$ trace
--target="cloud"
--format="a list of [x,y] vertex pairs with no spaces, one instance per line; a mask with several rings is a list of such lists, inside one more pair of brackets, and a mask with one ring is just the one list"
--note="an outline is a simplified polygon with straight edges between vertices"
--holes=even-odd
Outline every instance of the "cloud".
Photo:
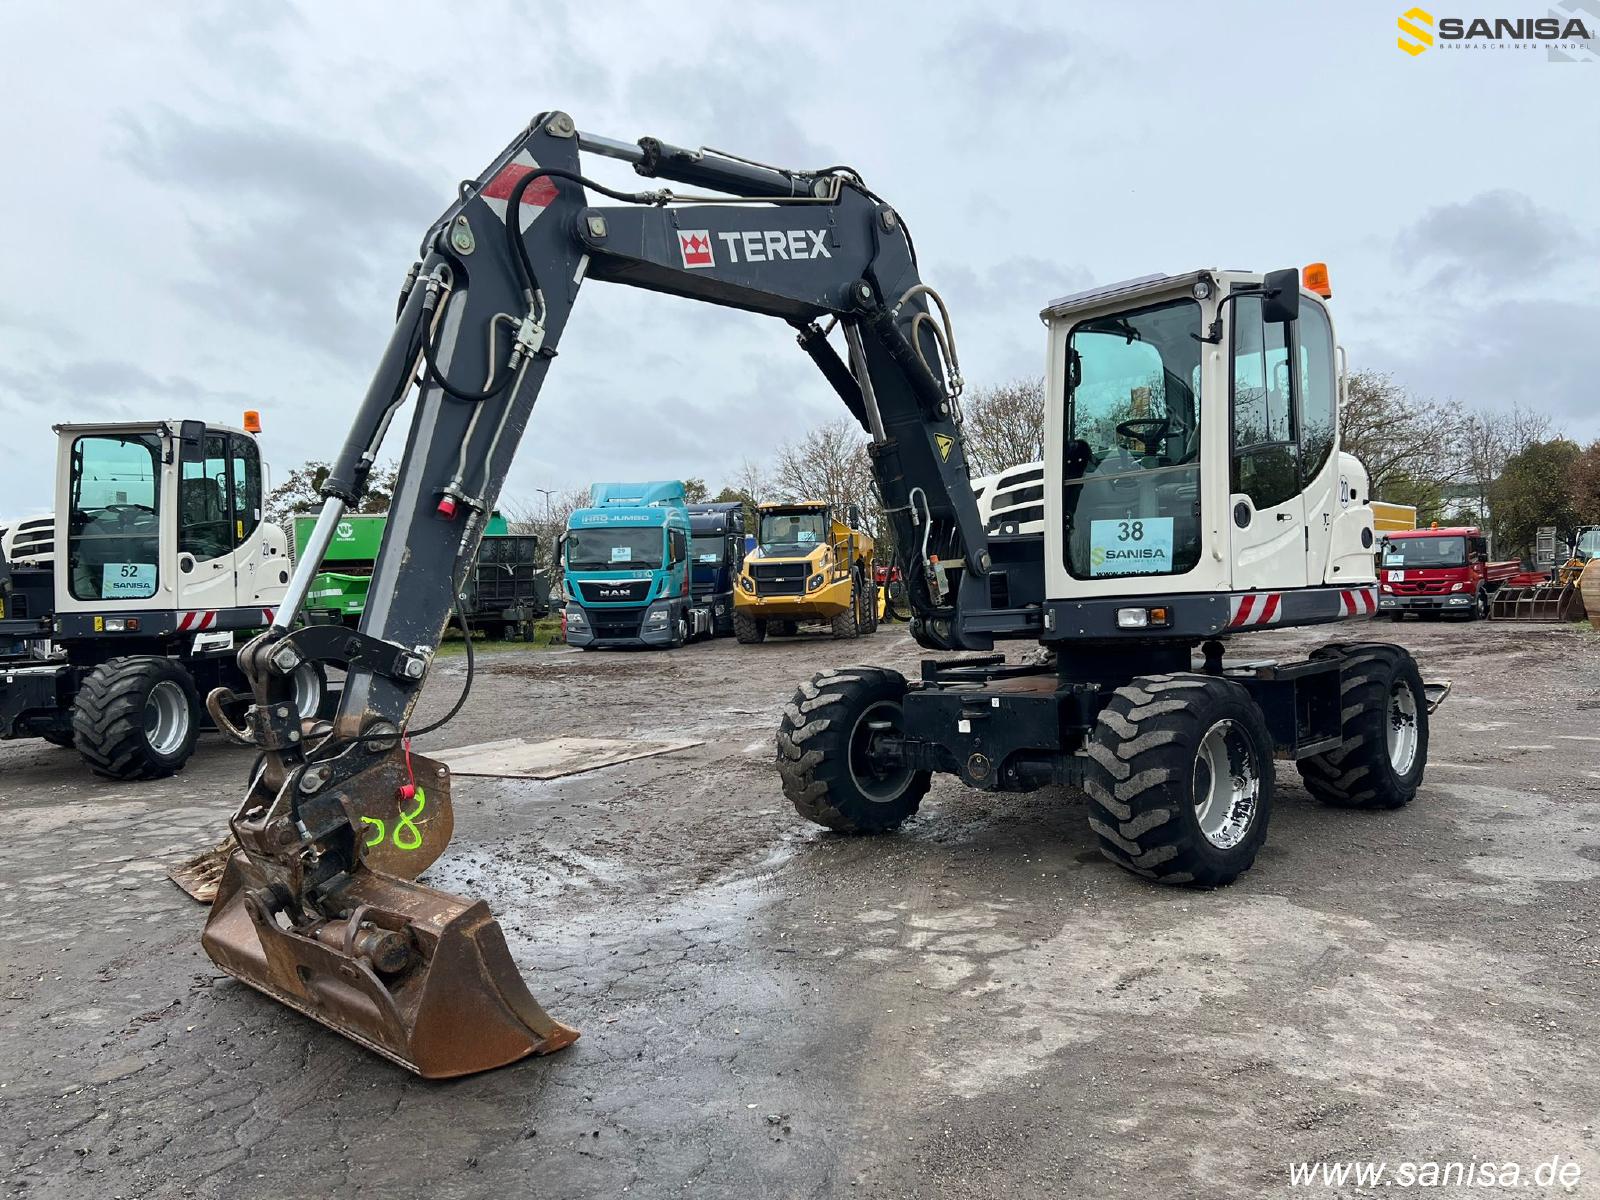
[[1396,238],[1396,254],[1413,268],[1430,265],[1436,268],[1435,284],[1476,283],[1499,286],[1537,282],[1591,247],[1564,215],[1539,206],[1525,194],[1507,188],[1479,193],[1467,200],[1431,208]]
[[401,246],[411,247],[450,199],[450,193],[400,159],[385,156],[371,145],[266,123],[205,123],[173,111],[159,111],[142,118],[124,118],[121,157],[148,180],[193,204],[189,241],[199,273],[177,287],[180,298],[222,319],[275,331],[343,358],[354,345],[366,346],[374,318],[368,300],[383,279],[400,280]]
[[1406,327],[1407,346],[1376,346],[1371,362],[1416,386],[1419,380],[1430,394],[1462,400],[1471,406],[1505,410],[1518,402],[1553,415],[1559,428],[1582,441],[1600,436],[1600,408],[1596,402],[1595,380],[1600,378],[1600,340],[1594,336],[1600,325],[1600,302],[1544,298],[1537,300],[1500,300],[1475,308],[1457,308],[1440,312],[1425,328]]
[[[682,138],[692,150],[702,143],[784,167],[800,169],[833,165],[842,161],[839,151],[813,137],[814,125],[802,126],[793,114],[787,78],[752,69],[752,63],[779,58],[772,48],[757,41],[734,44],[725,39],[708,48],[704,61],[688,71],[680,63],[655,67],[634,76],[627,93],[634,111],[661,114],[659,136],[672,143]],[[817,64],[790,53],[786,74],[815,72]]]
[[1048,92],[1064,91],[1080,70],[1080,39],[1068,33],[1031,24],[1027,26],[972,19],[962,24],[945,43],[941,57],[946,69],[987,93]]

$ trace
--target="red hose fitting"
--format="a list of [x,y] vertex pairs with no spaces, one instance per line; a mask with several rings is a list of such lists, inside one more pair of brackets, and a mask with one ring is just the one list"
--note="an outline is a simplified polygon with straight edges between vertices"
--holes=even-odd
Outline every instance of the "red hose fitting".
[[441,498],[437,506],[437,512],[448,520],[453,519],[457,507],[454,498],[447,495]]

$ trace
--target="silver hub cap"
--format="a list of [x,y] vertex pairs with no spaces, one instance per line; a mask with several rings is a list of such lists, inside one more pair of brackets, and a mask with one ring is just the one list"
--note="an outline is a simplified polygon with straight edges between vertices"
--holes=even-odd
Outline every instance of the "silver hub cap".
[[1260,791],[1260,768],[1254,747],[1246,731],[1231,719],[1223,719],[1212,725],[1201,740],[1195,760],[1193,792],[1197,822],[1202,833],[1211,844],[1221,849],[1231,848],[1243,840],[1251,829],[1258,807]]
[[161,680],[153,687],[147,697],[143,714],[143,727],[147,743],[155,753],[165,756],[173,754],[182,744],[188,733],[191,717],[188,701],[183,689],[172,680]]
[[1402,776],[1409,774],[1417,757],[1419,741],[1418,708],[1416,698],[1409,684],[1401,679],[1392,686],[1388,701],[1387,741],[1390,763],[1396,774]]
[[911,781],[914,771],[910,766],[885,766],[871,753],[876,734],[900,729],[902,714],[900,704],[883,699],[867,707],[858,718],[852,730],[849,745],[849,767],[852,781],[864,797],[873,803],[888,803],[899,799]]

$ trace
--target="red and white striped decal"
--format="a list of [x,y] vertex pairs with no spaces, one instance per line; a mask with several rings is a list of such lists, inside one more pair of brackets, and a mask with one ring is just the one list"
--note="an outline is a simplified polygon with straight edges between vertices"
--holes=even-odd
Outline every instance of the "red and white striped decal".
[[1341,590],[1342,617],[1371,615],[1376,612],[1378,604],[1376,586],[1366,588]]
[[1282,595],[1276,592],[1262,593],[1249,593],[1230,596],[1230,620],[1227,628],[1257,627],[1277,624],[1281,613]]
[[178,631],[192,631],[199,632],[211,628],[216,622],[218,615],[217,611],[193,611],[182,613],[177,626]]
[[261,609],[265,618],[266,623],[270,625],[274,619],[275,613],[275,609],[269,607]]
[[[522,178],[530,173],[539,165],[527,151],[523,149],[484,186],[480,195],[486,204],[503,222],[507,219],[506,209],[511,195]],[[519,215],[520,229],[525,231],[530,225],[558,195],[555,185],[548,176],[541,176],[528,186],[522,196]]]

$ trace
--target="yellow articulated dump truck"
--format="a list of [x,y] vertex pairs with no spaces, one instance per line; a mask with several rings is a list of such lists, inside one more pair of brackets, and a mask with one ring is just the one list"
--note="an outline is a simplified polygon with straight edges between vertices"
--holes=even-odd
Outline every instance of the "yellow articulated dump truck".
[[1373,515],[1374,529],[1377,534],[1411,531],[1417,529],[1417,510],[1415,506],[1388,502],[1372,499],[1369,504]]
[[806,501],[760,505],[758,511],[755,549],[746,556],[735,593],[734,630],[740,643],[757,643],[769,636],[793,636],[802,622],[827,624],[835,638],[851,638],[876,630],[878,613],[874,564],[874,539],[862,529],[859,510],[851,504],[841,522],[827,503]]

